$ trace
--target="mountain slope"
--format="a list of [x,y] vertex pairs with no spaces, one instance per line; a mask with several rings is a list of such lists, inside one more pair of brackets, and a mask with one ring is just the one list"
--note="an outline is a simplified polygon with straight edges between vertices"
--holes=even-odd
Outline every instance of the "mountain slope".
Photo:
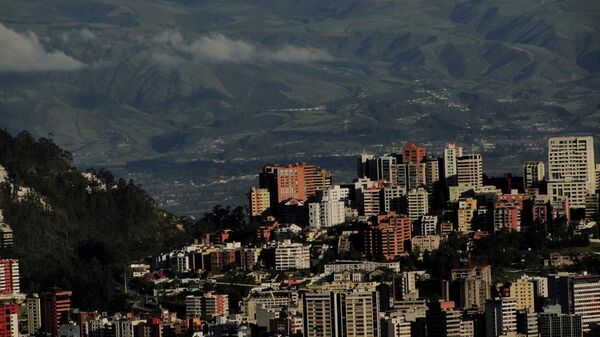
[[[14,137],[0,129],[0,164],[7,170],[10,180],[1,184],[0,208],[4,212],[5,220],[14,230],[14,251],[2,252],[3,256],[11,255],[20,258],[22,287],[26,291],[44,291],[56,286],[74,291],[75,304],[83,309],[116,308],[124,305],[124,298],[117,285],[122,281],[128,263],[161,251],[185,239],[183,232],[176,227],[177,220],[156,207],[152,199],[132,181],[115,180],[110,172],[104,170],[94,174],[84,174],[71,166],[71,155],[46,139],[34,140],[26,131]],[[20,187],[30,189],[27,194],[17,197],[14,192]]]
[[[507,128],[513,142],[532,141],[532,151],[540,151],[544,136],[560,133],[586,132],[598,135],[599,102],[600,5],[593,1],[577,0],[565,2],[499,0],[426,0],[276,1],[251,0],[229,1],[140,1],[95,0],[82,3],[74,0],[33,1],[6,1],[0,4],[0,23],[24,37],[31,31],[48,52],[59,51],[86,66],[70,71],[0,71],[0,123],[13,131],[29,129],[41,137],[52,133],[54,140],[73,152],[78,165],[100,164],[120,169],[125,174],[135,174],[124,164],[138,160],[171,161],[209,160],[234,161],[277,153],[275,160],[283,160],[282,149],[308,159],[330,154],[336,145],[343,146],[343,152],[356,152],[378,144],[391,144],[411,138],[435,142],[450,139],[460,139],[473,149],[482,148],[489,159],[501,154]],[[204,185],[237,172],[204,172],[199,177]],[[142,183],[150,183],[156,177],[140,176]],[[533,131],[538,139],[529,139]]]

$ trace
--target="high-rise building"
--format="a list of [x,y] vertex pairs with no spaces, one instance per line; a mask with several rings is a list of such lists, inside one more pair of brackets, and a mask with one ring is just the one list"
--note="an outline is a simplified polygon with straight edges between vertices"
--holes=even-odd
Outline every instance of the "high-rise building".
[[521,209],[513,202],[509,200],[500,200],[495,203],[495,206],[493,212],[493,216],[494,230],[499,231],[503,229],[507,229],[509,231],[521,231]]
[[406,189],[402,187],[398,186],[385,186],[383,189],[383,212],[395,211],[399,211],[402,207],[402,202],[403,198],[406,194]]
[[534,283],[526,277],[522,277],[510,283],[510,296],[516,300],[516,310],[522,310],[533,313],[535,310],[535,300]]
[[72,291],[58,291],[54,291],[41,294],[41,317],[42,319],[41,332],[45,333],[53,337],[58,337],[60,326],[71,308],[71,301]]
[[286,240],[278,244],[275,250],[275,269],[278,270],[303,269],[310,269],[310,245],[304,245],[301,243],[293,243],[289,240]]
[[439,302],[434,302],[428,303],[428,308],[426,315],[427,337],[461,337],[461,311],[456,309],[454,306],[454,302],[450,301],[441,301]]
[[31,335],[35,334],[41,327],[41,303],[38,294],[34,294],[26,299],[27,315],[28,333]]
[[475,321],[473,320],[461,320],[460,327],[460,336],[463,337],[474,337],[476,336],[475,331]]
[[312,165],[304,163],[298,163],[287,165],[266,165],[262,167],[259,173],[259,182],[260,188],[264,188],[269,190],[271,206],[272,209],[276,209],[277,205],[289,199],[295,199],[303,201],[310,197],[316,196],[317,190],[323,189],[331,185],[331,175],[327,171]]
[[426,149],[417,145],[413,143],[407,143],[402,150],[402,163],[408,163],[421,164],[426,155]]
[[309,217],[309,225],[315,228],[336,226],[345,222],[345,203],[349,198],[349,189],[340,187],[338,184],[334,186],[330,186],[324,189],[317,191],[317,202],[309,203],[308,207]]
[[20,293],[19,267],[19,262],[15,259],[0,259],[0,295],[14,295]]
[[595,166],[595,171],[596,189],[598,191],[600,191],[600,163],[597,163]]
[[559,305],[550,305],[552,306],[545,307],[542,312],[538,315],[538,329],[541,337],[583,337],[582,323],[582,319],[580,315],[568,314],[562,314]]
[[212,318],[218,316],[227,316],[229,313],[229,298],[227,294],[218,294],[211,292],[205,293],[202,297],[202,317],[208,318]]
[[479,312],[483,312],[486,301],[491,298],[490,284],[480,277],[462,277],[452,281],[444,281],[444,298],[455,302],[456,307],[461,309]]
[[437,159],[432,159],[428,158],[423,164],[425,168],[425,182],[427,189],[430,193],[434,192],[436,187],[436,183],[438,183],[440,179],[440,174],[439,163]]
[[326,200],[331,201],[348,201],[350,198],[350,192],[349,188],[345,187],[341,187],[340,185],[333,185],[317,191],[317,200],[322,201]]
[[376,290],[377,283],[335,282],[331,284],[313,286],[309,286],[302,296],[303,305],[304,337],[380,337],[379,300],[379,296]]
[[411,219],[405,216],[397,215],[394,211],[377,216],[375,224],[367,229],[364,234],[365,251],[372,257],[382,257],[388,260],[392,260],[399,256],[403,256],[407,254],[407,245],[411,237]]
[[557,278],[550,278],[552,284],[551,295],[556,303],[560,304],[563,313],[569,313],[581,316],[583,331],[586,332],[590,330],[590,326],[594,324],[600,325],[600,296],[600,275],[582,275],[580,276],[561,276]]
[[600,205],[600,193],[593,193],[595,194],[590,194],[586,195],[585,200],[585,215],[586,219],[596,219],[600,213],[599,211]]
[[538,314],[534,312],[531,312],[524,310],[520,311],[517,311],[517,332],[519,336],[526,337],[539,337],[539,333]]
[[413,235],[432,235],[437,233],[438,221],[438,216],[429,215],[425,215],[420,219],[419,223],[414,226]]
[[19,310],[19,305],[14,302],[10,301],[8,302],[0,303],[0,337],[19,337],[19,320],[18,316]]
[[457,175],[457,158],[462,157],[463,153],[462,147],[461,147],[456,143],[448,143],[444,149],[443,153],[444,171],[444,178],[448,179]]
[[313,203],[309,203],[308,207],[309,217],[309,225],[314,228],[329,227],[335,226],[345,222],[345,205],[343,201],[331,201],[327,200]]
[[464,155],[457,158],[457,184],[465,184],[475,189],[483,186],[483,167],[482,158],[480,154],[473,154],[469,155]]
[[252,187],[249,194],[250,204],[251,217],[259,217],[264,216],[271,206],[270,195],[269,190],[265,188]]
[[361,189],[362,209],[362,215],[369,216],[375,216],[381,213],[382,207],[383,192],[383,188],[376,186],[372,186],[372,187]]
[[473,219],[476,213],[477,209],[477,200],[473,198],[459,198],[458,215],[458,231],[464,233],[473,231]]
[[572,208],[585,208],[585,195],[595,193],[596,185],[593,138],[590,136],[584,137],[575,136],[571,137],[556,137],[548,139],[548,193],[556,198],[566,196],[569,200],[570,204]]
[[332,185],[332,176],[330,172],[322,168],[316,166],[303,163],[306,193],[307,198],[316,196],[317,192],[321,190],[325,189]]
[[202,297],[197,295],[188,295],[185,299],[185,304],[186,316],[189,318],[201,318],[202,316]]
[[487,301],[485,307],[486,329],[486,337],[498,337],[516,333],[517,328],[516,319],[516,300],[513,298],[507,297],[503,297]]
[[382,180],[394,184],[396,183],[397,179],[396,175],[397,173],[396,169],[397,163],[396,157],[390,155],[387,155],[377,158],[378,176],[378,181]]
[[13,231],[10,225],[4,223],[4,219],[3,212],[0,208],[0,249],[8,249],[13,247]]
[[540,183],[545,180],[545,165],[541,160],[536,162],[526,162],[523,166],[523,183],[524,189],[539,187]]
[[407,192],[407,212],[409,217],[412,221],[416,221],[423,216],[429,213],[429,195],[427,191],[423,188],[413,189]]
[[484,310],[485,302],[491,298],[491,266],[488,265],[484,266],[471,266],[467,268],[462,268],[452,269],[450,281],[445,284],[444,289],[444,298],[455,301],[457,307],[465,309],[474,310],[481,312]]
[[382,337],[411,337],[411,321],[407,319],[406,314],[402,312],[391,312],[385,316],[382,320],[382,331],[385,331],[385,334],[382,334]]
[[379,181],[378,176],[377,161],[374,155],[367,154],[362,154],[357,160],[357,178],[359,179],[364,178],[368,178],[374,181]]

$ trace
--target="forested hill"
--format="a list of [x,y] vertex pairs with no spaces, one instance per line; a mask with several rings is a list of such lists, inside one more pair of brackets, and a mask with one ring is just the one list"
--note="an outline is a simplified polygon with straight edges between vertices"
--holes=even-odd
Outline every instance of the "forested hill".
[[[157,208],[154,201],[134,181],[116,180],[110,172],[104,170],[84,173],[71,166],[72,155],[54,144],[52,140],[43,138],[36,140],[27,131],[14,136],[4,130],[0,130],[0,164],[8,171],[9,180],[2,183],[0,205],[4,212],[5,220],[14,230],[15,248],[10,252],[3,252],[3,256],[14,255],[20,259],[22,287],[24,291],[42,291],[55,286],[73,290],[75,305],[84,308],[107,309],[119,307],[125,302],[117,282],[122,282],[124,269],[129,261],[139,259],[178,244],[184,239],[184,234],[177,225],[177,219]],[[23,194],[23,188],[30,188],[29,192]],[[21,194],[16,192],[21,186]]]

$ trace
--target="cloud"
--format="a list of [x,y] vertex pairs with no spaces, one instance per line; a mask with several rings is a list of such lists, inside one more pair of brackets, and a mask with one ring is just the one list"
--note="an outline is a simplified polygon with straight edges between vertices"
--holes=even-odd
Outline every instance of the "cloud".
[[177,31],[169,30],[162,32],[153,39],[154,43],[167,45],[176,46],[180,45],[184,43],[184,39],[181,33]]
[[164,31],[152,40],[156,43],[168,47],[167,49],[175,52],[187,54],[196,60],[218,63],[245,63],[268,62],[301,63],[334,61],[334,59],[331,55],[324,51],[313,48],[300,47],[292,45],[285,45],[274,49],[257,45],[241,40],[231,39],[221,34],[216,34],[204,36],[194,40],[188,44],[180,33],[175,31]]
[[253,45],[240,40],[232,40],[222,35],[215,35],[211,36],[207,36],[197,39],[189,46],[188,51],[196,57],[209,61],[216,62],[250,62],[254,61],[258,58],[259,53]]
[[31,32],[24,34],[20,34],[7,28],[0,23],[0,71],[22,72],[31,71],[49,71],[72,70],[80,69],[85,66],[83,63],[67,55],[60,51],[46,51],[36,35]]
[[152,55],[153,60],[167,67],[172,68],[177,66],[182,63],[186,62],[186,60],[178,56],[162,52],[157,52]]

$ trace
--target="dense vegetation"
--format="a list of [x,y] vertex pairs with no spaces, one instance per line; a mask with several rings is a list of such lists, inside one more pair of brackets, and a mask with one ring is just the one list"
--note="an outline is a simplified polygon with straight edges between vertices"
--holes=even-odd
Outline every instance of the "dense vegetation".
[[8,183],[3,183],[0,201],[0,207],[4,210],[5,220],[14,229],[15,241],[14,252],[3,252],[21,258],[22,287],[26,291],[44,291],[54,286],[74,290],[74,303],[84,309],[107,309],[121,307],[125,302],[118,284],[123,281],[125,268],[128,262],[141,258],[168,248],[185,240],[184,231],[177,228],[177,219],[157,208],[153,200],[133,181],[117,180],[109,171],[101,170],[94,173],[97,179],[85,178],[79,170],[71,166],[72,158],[71,154],[61,149],[49,139],[44,138],[36,140],[27,132],[20,133],[14,137],[5,130],[0,130],[0,164],[6,168],[13,185],[31,188],[35,190],[18,202]]

